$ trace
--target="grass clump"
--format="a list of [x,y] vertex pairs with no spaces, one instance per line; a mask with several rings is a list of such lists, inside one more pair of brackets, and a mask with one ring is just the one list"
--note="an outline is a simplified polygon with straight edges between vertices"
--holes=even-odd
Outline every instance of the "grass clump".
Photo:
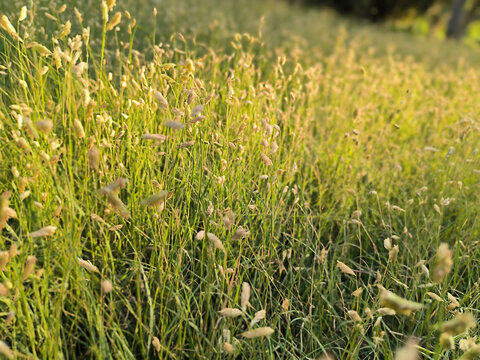
[[[428,359],[475,356],[479,346],[471,336],[478,305],[478,180],[479,172],[477,91],[475,57],[462,61],[457,54],[472,54],[462,46],[454,56],[440,44],[432,43],[427,56],[417,54],[415,38],[410,53],[402,37],[351,24],[327,14],[289,6],[247,1],[237,15],[250,21],[240,24],[233,21],[235,5],[205,0],[200,9],[186,0],[146,17],[132,6],[131,13],[109,1],[93,8],[92,3],[21,7],[2,17],[0,52],[0,309],[2,337],[0,352],[7,357],[47,358],[264,358],[413,359],[419,355]],[[307,35],[326,28],[333,36],[317,39]],[[274,31],[279,19],[286,19],[290,32]],[[178,23],[179,14],[195,11],[200,15]],[[318,19],[329,19],[323,29]],[[199,16],[210,11],[211,19]]]

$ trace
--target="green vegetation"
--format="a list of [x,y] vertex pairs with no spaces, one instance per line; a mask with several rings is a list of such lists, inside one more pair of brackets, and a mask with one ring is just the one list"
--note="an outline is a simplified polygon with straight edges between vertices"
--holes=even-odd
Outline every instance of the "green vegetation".
[[112,0],[101,6],[99,2],[69,2],[67,6],[10,2],[0,24],[0,310],[0,353],[12,358],[173,359],[195,358],[320,359],[328,354],[337,359],[393,359],[399,346],[395,359],[414,360],[417,350],[422,359],[475,358],[480,348],[472,337],[479,306],[479,188],[478,51],[460,44],[421,39],[349,22],[329,14],[276,2],[195,0],[162,1],[157,13],[130,0],[115,7]]

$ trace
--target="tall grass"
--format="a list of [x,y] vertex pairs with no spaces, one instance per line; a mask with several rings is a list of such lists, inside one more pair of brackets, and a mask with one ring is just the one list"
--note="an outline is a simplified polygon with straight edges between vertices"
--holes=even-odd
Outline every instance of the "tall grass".
[[[458,358],[464,350],[479,351],[474,341],[466,338],[478,307],[479,205],[478,109],[477,54],[466,47],[413,39],[340,20],[332,14],[270,3],[197,1],[176,2],[141,9],[130,3],[68,3],[66,8],[27,3],[9,3],[8,16],[14,30],[4,21],[0,35],[0,227],[0,306],[1,352],[12,358],[175,358],[317,359],[328,354],[339,359],[392,359],[397,348],[407,344],[396,356],[413,359],[418,350],[424,359]],[[458,332],[438,323],[454,318],[464,327]],[[119,24],[112,23],[118,10],[123,15]],[[22,5],[27,5],[26,18],[19,17]]]

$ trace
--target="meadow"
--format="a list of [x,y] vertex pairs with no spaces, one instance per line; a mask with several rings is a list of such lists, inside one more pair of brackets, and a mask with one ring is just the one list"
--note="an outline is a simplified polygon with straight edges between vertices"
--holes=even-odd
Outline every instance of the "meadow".
[[479,232],[480,182],[478,84],[480,57],[477,45],[423,38],[343,18],[323,9],[308,9],[278,1],[167,0],[163,1],[68,1],[21,1],[0,5],[0,357],[24,359],[428,359],[476,359],[480,354],[475,325],[480,301]]

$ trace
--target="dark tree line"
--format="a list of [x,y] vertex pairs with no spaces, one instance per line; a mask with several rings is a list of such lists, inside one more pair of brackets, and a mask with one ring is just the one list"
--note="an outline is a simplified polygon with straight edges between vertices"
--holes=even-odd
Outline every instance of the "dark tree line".
[[445,8],[450,14],[446,32],[447,37],[452,38],[460,38],[464,33],[469,23],[478,18],[480,10],[480,0],[299,0],[310,5],[326,5],[334,8],[339,12],[356,16],[368,19],[372,21],[382,21],[388,18],[402,17],[413,9],[418,14],[422,14],[434,5],[439,4]]

